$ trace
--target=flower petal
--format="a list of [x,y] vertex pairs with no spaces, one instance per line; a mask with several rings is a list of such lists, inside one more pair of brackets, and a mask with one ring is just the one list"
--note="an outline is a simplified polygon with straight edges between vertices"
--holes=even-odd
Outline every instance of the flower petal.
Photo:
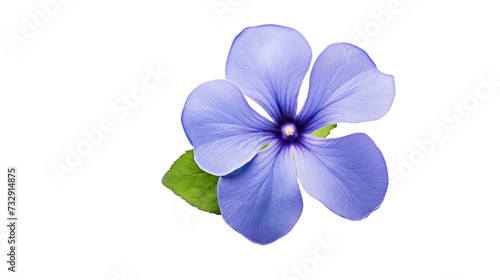
[[380,72],[365,51],[353,45],[345,43],[337,43],[329,46],[320,54],[315,63],[311,72],[309,93],[303,108],[298,116],[298,122],[302,127],[303,133],[311,133],[324,126],[343,122],[352,123],[370,121],[378,119],[385,115],[391,106],[394,98],[395,91],[394,80],[392,76]]
[[186,101],[182,116],[182,122],[186,135],[194,148],[195,160],[201,169],[209,173],[220,176],[225,175],[244,165],[246,162],[250,161],[261,148],[272,141],[272,132],[274,124],[264,117],[255,112],[248,104],[240,90],[233,84],[225,80],[216,80],[202,84],[191,93]]
[[295,147],[294,151],[299,179],[305,191],[321,202],[334,213],[349,220],[360,220],[366,218],[370,213],[379,208],[385,196],[388,185],[388,174],[386,165],[383,155],[373,141],[366,134],[358,133],[334,139],[321,139],[305,135],[303,140]]
[[277,141],[261,152],[235,175],[231,175],[219,178],[218,189],[218,199],[222,216],[228,225],[251,241],[263,245],[273,242],[287,234],[295,225],[301,214],[303,205],[295,170],[291,148],[283,146]]
[[243,93],[261,105],[274,120],[279,123],[292,120],[296,113],[298,95],[302,81],[310,66],[312,54],[311,48],[305,38],[297,31],[291,28],[275,25],[264,25],[244,29],[235,39],[228,56],[226,67],[226,78],[237,85]]

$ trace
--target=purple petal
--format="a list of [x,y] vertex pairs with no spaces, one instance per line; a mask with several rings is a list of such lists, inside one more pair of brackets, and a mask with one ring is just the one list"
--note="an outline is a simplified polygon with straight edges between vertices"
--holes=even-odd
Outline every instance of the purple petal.
[[393,77],[378,71],[375,65],[365,51],[355,46],[345,43],[339,43],[328,46],[318,57],[311,72],[309,93],[304,106],[298,116],[298,122],[303,128],[303,133],[310,133],[327,125],[345,122],[352,123],[370,121],[378,119],[385,115],[391,106],[394,98],[395,90]]
[[303,140],[294,148],[294,152],[299,179],[306,192],[321,202],[334,213],[349,220],[360,220],[365,218],[380,206],[385,196],[388,185],[388,174],[384,157],[371,138],[364,134],[358,133],[335,139],[322,139],[309,136],[304,136]]
[[264,25],[244,29],[235,39],[228,56],[226,67],[226,78],[237,85],[243,93],[261,105],[274,120],[279,123],[291,120],[295,117],[297,105],[297,98],[302,81],[310,66],[312,54],[311,48],[305,38],[296,30],[286,27],[275,25]]
[[216,175],[225,175],[240,167],[253,158],[258,151],[266,144],[270,143],[273,136],[272,131],[274,125],[272,122],[255,112],[248,104],[240,90],[233,84],[225,80],[215,80],[203,84],[196,88],[188,97],[182,115],[182,123],[186,134],[194,148],[195,160],[200,167],[207,172]]
[[295,225],[301,214],[303,205],[295,170],[291,149],[276,142],[258,154],[255,158],[233,176],[231,175],[220,178],[218,185],[218,199],[221,212],[223,218],[229,226],[253,242],[264,245],[273,242],[287,234]]

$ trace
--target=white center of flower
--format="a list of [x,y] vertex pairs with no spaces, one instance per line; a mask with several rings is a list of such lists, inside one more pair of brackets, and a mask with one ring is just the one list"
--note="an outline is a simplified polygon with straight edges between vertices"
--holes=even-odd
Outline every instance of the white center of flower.
[[289,128],[286,128],[285,132],[287,136],[292,136],[295,132],[293,128],[291,127],[287,127]]

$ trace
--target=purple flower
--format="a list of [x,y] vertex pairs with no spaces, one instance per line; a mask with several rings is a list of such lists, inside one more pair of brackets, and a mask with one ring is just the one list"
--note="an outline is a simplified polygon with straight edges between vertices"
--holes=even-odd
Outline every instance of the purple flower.
[[[255,243],[266,244],[273,242],[287,234],[293,227],[301,215],[303,204],[297,176],[306,192],[321,202],[334,213],[349,220],[362,220],[380,206],[385,196],[388,184],[388,173],[383,155],[370,137],[362,132],[335,139],[323,139],[310,136],[313,131],[328,125],[342,123],[355,123],[375,120],[384,116],[391,106],[395,92],[393,76],[379,72],[370,58],[362,49],[347,43],[339,43],[328,46],[318,57],[311,71],[308,97],[301,111],[297,114],[297,98],[301,84],[310,66],[312,54],[309,44],[299,32],[291,28],[274,25],[245,28],[234,40],[226,63],[226,80],[209,81],[197,87],[188,97],[182,115],[182,121],[185,132],[194,148],[195,161],[206,172],[221,176],[218,183],[218,200],[222,216],[229,226]],[[271,117],[272,121],[260,115],[251,108],[245,99],[244,95],[257,102]],[[262,146],[270,143],[269,147],[261,151]]]

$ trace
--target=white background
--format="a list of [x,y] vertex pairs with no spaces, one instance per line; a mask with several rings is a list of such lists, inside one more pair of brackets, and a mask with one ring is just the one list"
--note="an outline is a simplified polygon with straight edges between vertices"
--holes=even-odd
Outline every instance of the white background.
[[[473,95],[478,87],[481,94],[489,93],[481,87],[480,76],[500,81],[499,6],[492,1],[460,1],[400,0],[396,10],[388,7],[390,0],[364,1],[225,1],[233,5],[231,10],[218,14],[213,0],[169,1],[70,1],[60,7],[37,32],[18,46],[11,43],[12,36],[21,36],[25,17],[30,21],[43,10],[37,1],[2,1],[0,5],[0,117],[1,126],[0,165],[6,177],[6,166],[15,165],[19,168],[19,242],[17,275],[7,271],[7,263],[0,264],[0,279],[148,279],[384,279],[433,280],[500,279],[499,175],[500,143],[499,123],[500,86],[494,87],[489,97],[479,100]],[[268,23],[291,26],[305,35],[313,50],[313,60],[327,45],[337,42],[351,42],[364,47],[381,71],[396,76],[396,99],[390,112],[379,121],[339,126],[330,137],[363,131],[371,136],[385,154],[391,176],[390,190],[382,207],[364,221],[352,222],[340,218],[303,192],[305,212],[290,234],[267,247],[253,244],[227,226],[219,216],[195,211],[161,184],[161,178],[175,160],[186,150],[191,149],[182,129],[180,116],[186,97],[199,83],[224,77],[225,60],[233,39],[243,28]],[[74,149],[84,139],[83,130],[96,130],[103,119],[111,119],[114,129],[59,181],[53,169],[54,162],[65,164],[68,147]],[[125,117],[110,108],[122,95],[129,96],[148,74],[146,68],[158,66],[170,75]],[[430,138],[436,129],[445,135],[424,157],[415,141]],[[2,261],[6,258],[6,221],[2,218],[0,233]],[[6,214],[6,184],[4,180],[0,198],[1,218]],[[466,101],[468,110],[462,117],[452,110]],[[337,245],[329,252],[321,247],[321,240],[329,240]],[[392,15],[377,24],[374,14]],[[307,81],[299,96],[303,101],[307,93]],[[291,271],[294,265],[304,272],[300,275]],[[370,33],[362,41],[358,32]],[[320,250],[321,260],[314,259]]]

